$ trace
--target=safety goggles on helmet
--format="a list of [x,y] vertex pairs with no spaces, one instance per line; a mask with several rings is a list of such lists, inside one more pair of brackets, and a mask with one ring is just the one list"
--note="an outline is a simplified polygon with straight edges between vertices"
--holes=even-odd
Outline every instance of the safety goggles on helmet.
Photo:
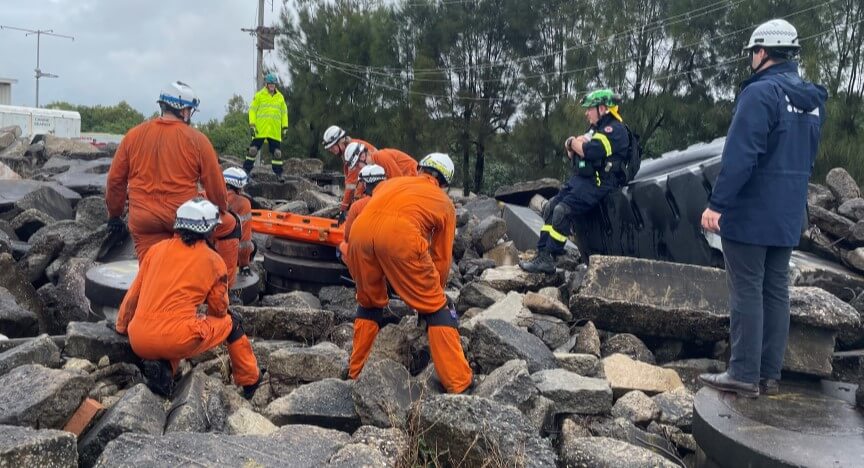
[[380,166],[375,164],[371,164],[363,167],[360,172],[359,177],[360,180],[367,184],[374,184],[378,182],[382,181],[386,179],[386,174],[384,168]]
[[425,168],[434,170],[440,174],[448,186],[451,182],[455,171],[455,167],[452,161],[448,155],[443,153],[431,153],[423,158],[418,165],[419,168]]
[[345,162],[349,169],[352,169],[359,163],[360,159],[367,151],[366,147],[361,143],[355,142],[351,142],[346,148],[343,155]]
[[220,222],[218,208],[208,200],[198,197],[184,203],[177,209],[174,229],[178,230],[182,229],[203,234],[211,232]]
[[191,108],[196,111],[200,102],[192,88],[187,84],[180,81],[174,81],[163,88],[157,101],[175,109],[180,110],[186,108]]
[[232,167],[223,171],[223,175],[226,185],[227,185],[241,189],[248,183],[248,177],[245,171],[240,168]]
[[327,128],[324,133],[322,140],[322,145],[323,143],[325,149],[328,149],[335,145],[339,140],[347,135],[345,131],[339,127],[334,125]]

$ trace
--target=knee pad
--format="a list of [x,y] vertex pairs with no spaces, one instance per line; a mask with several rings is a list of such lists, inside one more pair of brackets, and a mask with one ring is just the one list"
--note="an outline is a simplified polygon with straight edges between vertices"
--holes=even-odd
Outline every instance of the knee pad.
[[247,155],[251,157],[253,157],[257,156],[258,150],[258,148],[254,146],[250,146],[247,151]]
[[245,332],[242,325],[242,319],[239,314],[236,313],[229,310],[229,315],[232,320],[232,327],[226,340],[230,344],[241,338],[245,335]]
[[549,222],[555,230],[565,235],[569,233],[569,227],[571,222],[571,218],[573,213],[571,208],[566,203],[557,203],[552,212]]
[[360,319],[364,319],[374,321],[381,328],[383,325],[383,308],[366,308],[362,306],[358,305],[356,313],[356,318]]
[[458,319],[455,311],[446,306],[441,309],[431,314],[419,314],[417,318],[423,320],[426,324],[426,329],[430,326],[447,326],[458,330]]
[[277,147],[277,148],[273,150],[273,159],[277,160],[281,160],[282,158],[282,154],[281,149]]

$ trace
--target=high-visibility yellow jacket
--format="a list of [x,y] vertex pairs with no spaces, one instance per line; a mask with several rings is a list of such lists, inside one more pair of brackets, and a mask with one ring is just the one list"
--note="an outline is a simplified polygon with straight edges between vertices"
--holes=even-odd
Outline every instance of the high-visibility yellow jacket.
[[258,91],[255,95],[249,109],[249,124],[256,127],[256,133],[255,138],[269,138],[277,141],[281,141],[281,129],[288,127],[288,120],[287,107],[283,96],[277,89],[272,96],[265,87]]

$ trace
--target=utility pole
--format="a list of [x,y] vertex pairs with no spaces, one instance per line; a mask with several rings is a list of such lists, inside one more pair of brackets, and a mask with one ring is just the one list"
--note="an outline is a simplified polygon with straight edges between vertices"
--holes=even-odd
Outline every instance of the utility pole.
[[69,39],[74,41],[74,37],[71,36],[53,33],[53,29],[43,30],[36,30],[0,25],[0,29],[7,29],[21,31],[27,33],[24,35],[29,36],[35,34],[37,37],[37,49],[35,75],[36,82],[35,99],[35,107],[39,108],[39,81],[41,77],[52,78],[58,78],[59,76],[54,74],[42,72],[40,64],[41,35],[51,36]]
[[274,44],[275,28],[264,26],[264,0],[258,0],[258,23],[256,29],[241,28],[241,31],[246,32],[257,38],[257,43],[256,47],[257,51],[256,60],[256,85],[255,90],[262,88],[264,84],[263,67],[263,54],[264,50],[270,50],[274,49]]

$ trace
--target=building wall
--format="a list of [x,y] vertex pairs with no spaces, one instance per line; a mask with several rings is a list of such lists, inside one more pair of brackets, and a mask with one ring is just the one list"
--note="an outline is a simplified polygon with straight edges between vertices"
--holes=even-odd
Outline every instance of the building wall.
[[11,84],[7,83],[0,83],[0,105],[11,105]]

